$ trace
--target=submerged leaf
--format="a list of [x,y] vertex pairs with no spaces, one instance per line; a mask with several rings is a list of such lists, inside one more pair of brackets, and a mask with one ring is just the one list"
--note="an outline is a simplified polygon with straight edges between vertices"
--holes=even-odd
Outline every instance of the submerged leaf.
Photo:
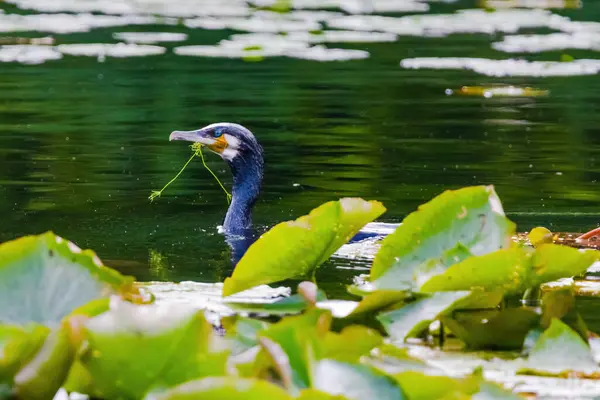
[[280,223],[260,237],[247,251],[237,265],[231,277],[226,279],[223,288],[223,296],[228,296],[261,284],[267,284],[287,279],[308,277],[312,278],[317,267],[327,260],[337,249],[349,240],[367,223],[380,216],[386,210],[381,203],[354,198],[344,198],[337,201],[326,203],[294,221]]
[[0,322],[15,324],[23,324],[34,322],[56,327],[61,320],[75,309],[84,305],[91,301],[114,293],[132,291],[133,278],[126,278],[114,270],[104,267],[94,252],[87,250],[83,251],[72,243],[49,232],[38,236],[28,236],[0,245],[0,318]]
[[89,374],[94,388],[106,398],[116,398],[137,399],[142,398],[151,389],[167,388],[189,380],[207,376],[224,375],[227,353],[214,351],[211,342],[212,327],[206,320],[201,312],[191,309],[154,306],[136,306],[123,302],[112,306],[110,311],[93,318],[84,325],[83,332],[87,345],[80,358],[82,365]]
[[416,277],[419,267],[426,263],[439,260],[440,264],[451,263],[464,259],[464,254],[482,255],[508,246],[512,235],[515,231],[515,225],[505,217],[499,198],[491,186],[478,186],[444,192],[408,216],[395,232],[384,239],[380,250],[375,258],[370,277],[375,287],[381,289],[410,289],[417,286]]
[[315,364],[313,371],[313,388],[334,395],[340,395],[350,400],[379,399],[401,400],[406,398],[397,383],[392,378],[364,365],[347,363],[328,359],[324,359]]
[[442,317],[442,322],[471,349],[493,349],[498,350],[521,349],[526,336],[530,330],[537,326],[540,320],[540,315],[531,309],[521,308],[508,308],[500,310],[457,311],[451,316]]
[[194,381],[190,381],[161,393],[147,395],[145,400],[212,400],[217,399],[240,400],[292,400],[292,397],[281,388],[273,384],[263,380],[251,379],[246,379],[235,377],[208,377],[203,379]]
[[567,374],[571,372],[592,373],[599,373],[600,370],[595,362],[590,348],[578,334],[558,319],[553,319],[549,327],[540,337],[534,346],[527,361],[527,367],[528,371],[521,371],[526,373],[531,372],[554,375]]
[[449,312],[454,309],[459,301],[470,295],[469,291],[459,291],[455,292],[439,292],[406,304],[401,308],[381,314],[377,318],[382,324],[389,335],[395,340],[403,341],[407,338],[416,336],[423,332],[429,325],[433,321],[437,319],[442,315]]

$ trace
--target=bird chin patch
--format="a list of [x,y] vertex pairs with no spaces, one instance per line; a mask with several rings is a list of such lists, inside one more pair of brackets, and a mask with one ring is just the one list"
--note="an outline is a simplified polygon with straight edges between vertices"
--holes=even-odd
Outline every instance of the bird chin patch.
[[225,148],[220,154],[223,159],[230,161],[234,159],[238,155],[238,151],[234,149],[230,148]]

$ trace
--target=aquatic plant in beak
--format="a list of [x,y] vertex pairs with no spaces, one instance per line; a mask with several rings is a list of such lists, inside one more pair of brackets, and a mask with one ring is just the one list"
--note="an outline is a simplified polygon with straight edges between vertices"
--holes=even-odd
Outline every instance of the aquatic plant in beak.
[[203,165],[214,178],[220,186],[225,193],[229,205],[231,202],[232,196],[226,189],[222,183],[216,175],[210,168],[206,163],[202,150],[203,144],[197,142],[190,145],[193,152],[192,156],[188,160],[180,170],[162,189],[157,191],[155,190],[150,193],[149,199],[152,203],[157,197],[160,197],[166,188],[179,178],[179,177],[195,157],[200,157],[202,161]]

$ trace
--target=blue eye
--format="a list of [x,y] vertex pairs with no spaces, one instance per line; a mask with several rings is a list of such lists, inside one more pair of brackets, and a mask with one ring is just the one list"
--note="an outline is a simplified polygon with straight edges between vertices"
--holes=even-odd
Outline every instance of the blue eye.
[[223,133],[223,129],[222,128],[218,128],[213,131],[213,136],[216,138],[221,137]]

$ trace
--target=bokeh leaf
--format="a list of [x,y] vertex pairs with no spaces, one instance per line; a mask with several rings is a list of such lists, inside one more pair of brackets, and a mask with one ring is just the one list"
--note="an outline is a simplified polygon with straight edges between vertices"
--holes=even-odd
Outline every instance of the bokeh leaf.
[[311,211],[308,215],[300,217],[296,220],[280,223],[260,237],[247,251],[237,265],[231,277],[226,279],[223,288],[223,295],[228,296],[261,284],[267,284],[287,279],[298,278],[312,278],[317,267],[329,258],[338,248],[349,240],[366,224],[383,214],[385,208],[381,203],[354,198],[343,198],[338,201],[328,202]]
[[401,400],[406,398],[401,389],[394,379],[367,366],[349,363],[328,359],[324,359],[317,362],[313,369],[312,374],[313,388],[334,395],[340,395],[350,400],[379,399]]
[[575,373],[578,372],[584,374],[599,374],[600,370],[595,361],[590,348],[586,342],[574,331],[564,323],[558,319],[553,319],[548,329],[545,330],[536,343],[530,353],[527,362],[527,369],[520,372],[523,373],[529,373],[555,375]]
[[455,258],[460,261],[466,252],[476,255],[482,255],[509,246],[511,237],[515,230],[515,225],[506,218],[499,199],[492,186],[476,186],[445,192],[423,205],[416,211],[407,216],[395,232],[384,239],[380,250],[375,258],[370,277],[374,287],[381,289],[412,289],[417,285],[415,279],[417,268],[433,259],[443,264],[451,262]]
[[94,252],[87,250],[83,251],[72,243],[50,232],[37,236],[27,236],[0,245],[0,318],[0,322],[12,324],[23,324],[34,322],[51,326],[58,326],[61,320],[75,309],[82,306],[95,299],[117,293],[134,295],[133,278],[127,278],[112,269],[104,267]]
[[434,293],[430,296],[424,297],[406,304],[398,309],[380,314],[377,318],[384,327],[386,331],[394,340],[403,341],[407,338],[416,336],[423,332],[429,325],[433,321],[452,310],[460,300],[465,298],[472,293],[464,290],[455,292],[442,292]]
[[202,313],[191,309],[160,306],[137,306],[121,301],[111,306],[111,310],[89,320],[82,329],[87,345],[84,352],[80,357],[81,363],[91,378],[93,386],[104,398],[140,399],[151,389],[169,388],[186,381],[203,377],[224,375],[228,352],[213,350],[212,335],[212,326],[207,322]]
[[283,389],[273,384],[263,380],[251,379],[246,379],[234,377],[208,377],[203,379],[188,382],[161,393],[153,393],[148,395],[144,400],[212,400],[217,399],[240,400],[292,400],[292,397]]

